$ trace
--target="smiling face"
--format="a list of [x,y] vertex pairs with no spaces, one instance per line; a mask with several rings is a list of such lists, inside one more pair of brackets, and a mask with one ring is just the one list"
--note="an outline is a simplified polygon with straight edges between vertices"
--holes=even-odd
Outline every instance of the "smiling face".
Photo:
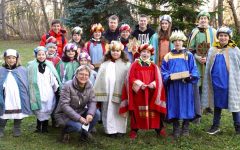
[[121,54],[121,50],[111,50],[111,55],[114,60],[116,60],[120,58]]
[[142,30],[147,29],[147,25],[148,24],[147,20],[148,22],[147,17],[140,17],[139,20],[139,28]]
[[181,50],[183,45],[183,41],[181,40],[175,40],[173,43],[176,50]]
[[79,34],[74,33],[72,36],[73,41],[77,43],[80,42],[81,39],[81,35]]
[[118,20],[117,19],[113,20],[114,19],[109,19],[109,22],[108,23],[110,31],[114,32],[116,30],[118,26]]
[[208,26],[209,22],[209,20],[207,16],[201,16],[200,15],[199,20],[198,22],[200,27],[206,28]]
[[5,63],[9,65],[10,66],[12,66],[16,64],[17,62],[17,58],[14,56],[6,56],[5,59]]
[[38,50],[37,56],[37,60],[40,62],[42,62],[46,60],[46,55],[45,51],[40,50],[39,52]]
[[66,50],[66,54],[70,59],[74,59],[75,55],[76,55],[76,51],[72,50],[68,50],[67,52]]
[[221,46],[223,46],[227,45],[230,39],[229,35],[226,33],[219,33],[218,36],[219,41]]
[[123,39],[128,39],[129,35],[130,37],[130,32],[126,30],[125,30],[120,33],[122,34],[120,34]]
[[141,57],[143,61],[148,60],[150,58],[151,54],[152,53],[148,50],[142,50],[140,54]]
[[56,23],[57,24],[53,24],[51,27],[51,28],[56,34],[60,32],[61,26],[60,24]]
[[161,23],[161,27],[163,31],[167,31],[169,27],[169,22],[165,20],[162,20]]
[[81,58],[80,62],[79,60],[80,65],[88,65],[88,60],[85,58]]
[[88,81],[90,75],[88,71],[89,70],[83,69],[79,71],[78,72],[76,76],[77,79],[81,87],[85,87],[84,86]]
[[52,46],[48,47],[47,51],[48,49],[48,54],[51,55],[56,53],[57,47],[55,46]]
[[102,35],[102,32],[98,31],[95,31],[93,34],[94,39],[100,39]]

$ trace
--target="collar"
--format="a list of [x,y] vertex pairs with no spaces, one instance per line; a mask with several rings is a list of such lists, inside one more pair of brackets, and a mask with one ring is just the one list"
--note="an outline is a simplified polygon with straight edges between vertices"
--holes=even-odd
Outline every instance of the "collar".
[[216,47],[221,49],[222,48],[231,47],[232,48],[236,47],[236,45],[234,41],[233,40],[229,40],[228,44],[222,47],[220,43],[221,42],[215,42],[213,43],[213,47]]
[[151,64],[151,59],[150,58],[144,61],[141,57],[142,56],[140,56],[138,61],[140,65],[144,64],[145,62],[149,67]]

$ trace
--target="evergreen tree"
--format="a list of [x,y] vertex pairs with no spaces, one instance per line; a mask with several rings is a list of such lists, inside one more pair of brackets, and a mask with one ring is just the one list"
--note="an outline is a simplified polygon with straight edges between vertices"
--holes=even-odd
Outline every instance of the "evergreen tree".
[[106,29],[108,25],[107,22],[107,18],[111,15],[115,14],[119,17],[120,21],[120,25],[122,23],[126,23],[133,24],[133,20],[131,16],[130,9],[133,6],[125,0],[64,0],[66,14],[66,18],[64,18],[64,23],[71,28],[78,25],[79,26],[83,27],[84,31],[84,36],[86,36],[89,40],[90,29],[91,25],[95,23],[101,23],[105,28]]
[[[156,27],[159,25],[159,21],[158,17],[165,14],[169,14],[172,17],[173,21],[173,28],[177,28],[182,30],[186,30],[189,33],[195,25],[196,19],[198,12],[196,12],[196,9],[204,3],[203,0],[154,0],[148,0],[142,1],[144,0],[138,0],[137,4],[138,12],[140,15],[142,13],[150,16],[156,20],[158,20],[153,22],[152,26]],[[160,10],[160,6],[164,7],[163,6],[163,4],[166,9],[166,11],[162,11]]]

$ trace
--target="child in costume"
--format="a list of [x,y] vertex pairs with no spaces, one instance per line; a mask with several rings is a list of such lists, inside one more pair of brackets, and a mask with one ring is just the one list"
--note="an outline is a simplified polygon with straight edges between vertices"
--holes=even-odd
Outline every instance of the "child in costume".
[[36,58],[28,63],[27,72],[28,70],[28,77],[30,96],[31,108],[34,112],[37,118],[37,121],[36,132],[40,132],[44,133],[48,132],[48,121],[54,109],[56,101],[55,93],[58,89],[60,84],[60,79],[54,66],[52,62],[46,60],[46,48],[42,46],[39,46],[33,50]]
[[164,85],[163,87],[162,79],[159,68],[150,60],[151,55],[153,55],[154,51],[153,47],[146,43],[140,46],[138,50],[140,54],[140,58],[134,62],[131,66],[127,76],[127,79],[125,83],[125,88],[123,88],[121,107],[120,108],[119,113],[125,116],[126,112],[130,111],[129,112],[131,123],[130,127],[131,129],[129,137],[134,140],[137,136],[137,132],[139,129],[143,129],[147,130],[151,129],[155,129],[157,135],[160,135],[162,131],[160,116],[162,114],[166,115],[166,107]]
[[101,102],[102,102],[102,107],[101,111],[102,115],[102,119],[105,132],[107,134],[111,137],[114,137],[121,136],[126,133],[127,123],[127,118],[125,117],[120,116],[118,112],[119,110],[121,99],[122,88],[124,83],[124,80],[127,74],[130,64],[125,53],[123,52],[124,48],[123,44],[120,43],[122,42],[116,41],[112,41],[109,45],[109,47],[110,51],[108,51],[104,58],[104,60],[100,67],[95,83],[94,88],[95,93],[96,97],[96,101]]
[[45,47],[47,48],[47,60],[51,61],[54,65],[56,68],[56,66],[59,62],[61,59],[58,55],[57,57],[57,43],[56,45],[57,41],[56,38],[55,38],[51,36],[52,37],[49,37],[46,41],[47,43]]
[[73,28],[71,32],[72,36],[72,38],[69,42],[69,43],[73,43],[77,45],[78,50],[77,51],[79,55],[81,53],[85,43],[82,38],[83,30],[81,27],[77,26]]
[[5,61],[0,69],[0,124],[0,137],[4,137],[4,129],[6,125],[8,119],[14,119],[13,136],[17,137],[21,135],[21,122],[23,118],[28,117],[31,113],[30,105],[29,92],[27,76],[27,72],[26,70],[20,63],[19,53],[16,50],[12,49],[8,49],[3,53],[4,61]]
[[91,63],[91,59],[89,55],[87,54],[89,53],[83,52],[81,53],[80,53],[78,58],[80,65],[86,65],[90,67],[88,68],[91,68],[91,73],[90,78],[89,78],[93,85],[94,85],[97,75],[97,72],[92,69],[93,68],[95,68],[89,63]]
[[69,80],[72,80],[74,76],[75,71],[79,66],[80,65],[78,61],[77,60],[78,55],[77,51],[77,47],[76,45],[72,43],[68,43],[64,48],[63,51],[63,55],[62,60],[58,63],[56,68],[57,68],[58,73],[62,82],[63,83],[64,83]]
[[[213,47],[210,48],[208,54],[204,80],[203,84],[202,105],[204,109],[210,105],[214,106],[214,110],[213,121],[211,128],[206,132],[212,135],[218,133],[220,130],[220,122],[222,109],[228,109],[232,114],[236,134],[240,134],[240,77],[240,67],[239,63],[240,57],[240,51],[232,39],[233,35],[232,34],[232,30],[228,27],[220,27],[217,31],[217,37],[220,42],[213,43]],[[208,103],[211,102],[211,104]]]
[[102,33],[104,30],[104,29],[100,23],[96,24],[94,24],[91,26],[91,30],[92,38],[85,45],[87,53],[90,55],[91,59],[91,64],[94,65],[95,69],[94,67],[95,72],[96,70],[97,72],[100,66],[102,61],[105,54],[108,50],[108,45],[106,41],[104,39],[102,35]]
[[[198,70],[195,62],[194,57],[187,49],[183,47],[183,42],[187,39],[183,32],[178,30],[172,32],[170,39],[174,44],[174,49],[170,52],[166,54],[163,60],[161,69],[164,83],[167,91],[167,116],[169,120],[173,122],[173,134],[174,138],[178,138],[181,133],[184,137],[189,135],[189,121],[196,117],[195,109],[194,104],[194,93],[193,86],[198,82],[199,76]],[[183,120],[182,125],[182,130],[181,132],[179,120]]]

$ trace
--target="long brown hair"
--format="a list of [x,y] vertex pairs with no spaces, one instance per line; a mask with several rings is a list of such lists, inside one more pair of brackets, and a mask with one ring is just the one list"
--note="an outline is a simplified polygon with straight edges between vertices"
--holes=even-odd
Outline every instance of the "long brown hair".
[[157,29],[158,37],[159,42],[160,40],[165,39],[169,40],[169,38],[171,34],[172,23],[169,22],[169,24],[168,28],[166,32],[163,31],[161,27],[161,21],[160,24]]
[[[103,62],[105,62],[109,60],[112,60],[113,59],[111,54],[111,50],[110,50],[105,54]],[[123,61],[124,62],[126,63],[130,61],[129,60],[125,52],[123,51],[121,51],[121,56],[120,57]]]

